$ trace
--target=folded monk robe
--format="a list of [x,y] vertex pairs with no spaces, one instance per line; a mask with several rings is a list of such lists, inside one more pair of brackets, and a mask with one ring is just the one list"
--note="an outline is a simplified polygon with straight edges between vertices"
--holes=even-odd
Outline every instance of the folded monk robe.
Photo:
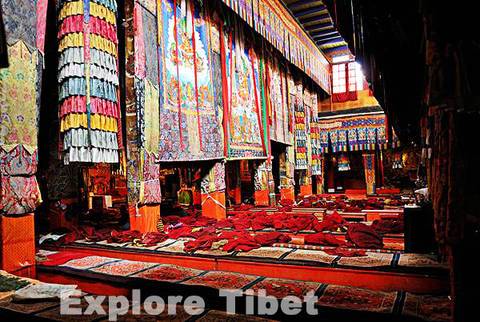
[[336,238],[336,237],[330,234],[326,234],[321,232],[317,232],[319,233],[305,235],[304,239],[304,243],[308,245],[332,246],[344,246],[345,242]]
[[279,229],[285,229],[286,227],[286,225],[285,224],[288,219],[288,214],[284,212],[277,212],[271,215],[270,215],[272,219],[273,225],[274,228],[278,230]]
[[140,239],[139,243],[147,247],[149,247],[154,246],[168,239],[168,235],[162,232],[148,232],[143,235],[142,241]]
[[216,222],[214,226],[215,227],[218,229],[228,228],[232,228],[234,227],[233,223],[233,219],[231,218],[227,218]]
[[265,212],[262,212],[255,215],[254,216],[251,222],[251,227],[254,231],[261,230],[267,228],[273,227],[273,218]]
[[169,231],[168,234],[169,238],[176,239],[180,238],[181,237],[192,237],[193,239],[192,230],[193,228],[190,226],[186,225],[182,225],[182,226],[175,228]]
[[184,244],[184,251],[187,252],[192,252],[198,250],[207,250],[211,249],[213,243],[217,241],[218,241],[218,237],[215,235],[210,234],[208,235],[204,235],[192,241],[189,241]]
[[318,232],[325,231],[336,231],[340,228],[344,226],[345,222],[344,218],[340,215],[339,215],[337,211],[335,211],[331,214],[325,214],[322,221],[320,223],[318,220],[313,223],[313,229]]
[[346,239],[353,243],[355,246],[363,248],[383,248],[383,241],[382,236],[377,233],[373,228],[362,223],[348,223],[347,230]]
[[404,222],[402,218],[397,218],[399,219],[386,219],[374,220],[374,221],[371,226],[374,230],[380,234],[397,233],[403,233],[404,231]]
[[131,242],[136,239],[141,239],[142,237],[142,233],[136,230],[132,230],[119,232],[112,230],[108,239],[107,237],[107,242],[110,243],[122,243]]
[[282,233],[276,232],[270,232],[266,233],[261,233],[254,236],[255,241],[262,246],[271,246],[275,243],[287,243],[292,239],[287,235]]
[[291,231],[295,233],[299,231],[312,230],[314,226],[314,222],[315,224],[317,222],[317,218],[312,214],[292,214],[294,215],[290,215],[288,219],[285,223],[285,227]]
[[244,231],[235,231],[231,232],[230,231],[226,232],[222,232],[218,237],[218,240],[228,239],[228,243],[223,246],[223,250],[228,252],[235,251],[249,251],[260,247],[260,244],[255,241],[254,237],[249,234],[248,232]]
[[194,238],[199,238],[205,235],[216,235],[216,228],[211,226],[212,227],[199,227],[192,229],[191,236]]

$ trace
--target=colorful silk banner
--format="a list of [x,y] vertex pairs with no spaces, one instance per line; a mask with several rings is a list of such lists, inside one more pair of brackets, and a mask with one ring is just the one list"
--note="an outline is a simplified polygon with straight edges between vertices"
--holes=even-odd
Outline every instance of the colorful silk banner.
[[211,25],[204,9],[202,9],[192,0],[170,0],[162,2],[161,20],[162,24],[158,32],[163,35],[160,46],[160,81],[161,85],[160,98],[160,145],[159,160],[164,161],[184,161],[218,159],[223,157],[223,143],[221,120],[222,113],[215,104],[212,72]]

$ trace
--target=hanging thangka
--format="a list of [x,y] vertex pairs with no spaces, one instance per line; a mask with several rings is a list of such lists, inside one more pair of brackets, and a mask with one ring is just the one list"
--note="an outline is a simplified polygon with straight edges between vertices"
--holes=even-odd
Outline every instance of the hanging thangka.
[[256,159],[265,157],[265,147],[260,97],[259,88],[260,84],[259,77],[259,66],[255,50],[247,45],[243,29],[238,23],[234,25],[235,29],[224,35],[225,51],[226,86],[228,90],[227,114],[229,118],[227,122],[228,150],[228,157],[231,159]]
[[212,78],[212,52],[211,43],[218,43],[218,39],[211,39],[212,35],[219,37],[218,33],[211,33],[212,26],[205,7],[200,7],[196,1],[188,0],[168,0],[162,2],[162,13],[159,19],[159,34],[164,35],[160,40],[160,49],[163,53],[160,57],[160,148],[159,157],[160,161],[186,161],[216,159],[223,158],[224,153],[223,144],[221,113],[215,103],[215,96],[222,93],[215,93]]
[[9,67],[0,69],[0,214],[17,215],[33,212],[41,201],[41,197],[36,178],[37,166],[37,152],[38,116],[41,91],[41,79],[42,73],[44,40],[47,2],[45,0],[33,1],[28,0],[8,1],[3,0],[0,4],[5,31]]
[[58,33],[59,45],[58,50],[60,55],[58,68],[59,94],[59,106],[60,129],[63,140],[61,146],[64,156],[65,163],[74,162],[117,163],[119,159],[119,151],[121,125],[118,97],[118,47],[116,20],[117,4],[115,0],[73,1],[62,0],[59,5],[58,17],[59,27]]
[[275,56],[270,59],[266,60],[266,75],[268,87],[269,118],[270,130],[270,136],[271,140],[289,145],[293,145],[293,134],[290,130],[289,125],[290,119],[292,116],[290,113],[287,102],[287,85],[286,72],[279,63],[279,59]]

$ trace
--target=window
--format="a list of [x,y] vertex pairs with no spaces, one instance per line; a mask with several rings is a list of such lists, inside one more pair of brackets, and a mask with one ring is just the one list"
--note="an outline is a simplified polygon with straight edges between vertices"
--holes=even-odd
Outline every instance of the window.
[[350,63],[348,63],[348,90],[349,92],[353,92],[357,91],[357,86],[356,69],[357,69],[355,61]]
[[333,93],[345,93],[347,89],[346,88],[346,64],[336,64],[332,66],[332,81]]

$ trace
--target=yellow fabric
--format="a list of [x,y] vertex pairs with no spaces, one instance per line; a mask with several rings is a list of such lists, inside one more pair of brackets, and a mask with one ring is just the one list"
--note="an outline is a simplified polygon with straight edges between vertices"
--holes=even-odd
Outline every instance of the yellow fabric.
[[62,20],[67,17],[75,15],[79,15],[84,13],[83,8],[83,2],[81,1],[74,1],[64,4],[58,16],[59,20]]
[[116,25],[116,18],[114,13],[105,7],[99,4],[92,2],[90,2],[90,15],[93,16],[100,18],[113,25]]
[[37,77],[37,50],[31,53],[24,42],[21,40],[13,45],[8,47],[9,68],[0,69],[0,147],[8,151],[19,145],[23,145],[31,154],[37,147],[37,106],[36,99],[37,91],[36,87]]
[[160,123],[159,100],[159,90],[147,79],[145,83],[145,113],[144,117],[145,121],[145,148],[148,152],[153,153],[158,153],[158,149],[160,141]]
[[59,45],[59,51],[63,51],[67,48],[74,47],[83,47],[84,43],[84,38],[83,33],[70,33],[61,39]]
[[[101,130],[111,132],[117,132],[118,128],[116,118],[97,114],[90,115],[91,129],[97,130]],[[75,128],[88,128],[87,114],[83,113],[73,113],[65,116],[61,121],[61,131],[64,132],[70,129]]]
[[91,34],[90,37],[90,47],[93,48],[104,51],[116,57],[117,56],[117,52],[116,47],[114,43],[106,39],[101,36],[95,34]]

